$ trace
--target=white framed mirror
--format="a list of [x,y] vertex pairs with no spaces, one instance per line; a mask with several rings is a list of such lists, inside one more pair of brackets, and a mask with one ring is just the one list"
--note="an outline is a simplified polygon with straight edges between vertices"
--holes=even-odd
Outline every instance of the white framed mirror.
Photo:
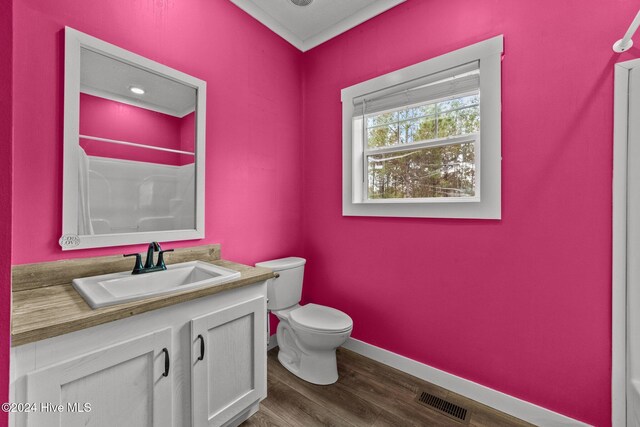
[[61,244],[62,250],[113,246],[160,241],[190,240],[204,237],[204,194],[206,82],[66,26],[65,37],[63,218]]

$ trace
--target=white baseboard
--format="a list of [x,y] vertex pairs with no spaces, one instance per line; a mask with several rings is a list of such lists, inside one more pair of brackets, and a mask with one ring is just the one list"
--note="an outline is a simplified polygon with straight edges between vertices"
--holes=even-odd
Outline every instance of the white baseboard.
[[[446,372],[378,347],[350,337],[342,347],[371,359],[409,374],[418,378],[436,385],[523,420],[536,425],[548,427],[563,427],[590,426],[584,423],[536,405]],[[270,336],[268,350],[277,346],[276,334]]]
[[369,358],[461,395],[533,424],[546,427],[583,426],[589,426],[584,423],[484,386],[391,352],[350,337],[343,347]]

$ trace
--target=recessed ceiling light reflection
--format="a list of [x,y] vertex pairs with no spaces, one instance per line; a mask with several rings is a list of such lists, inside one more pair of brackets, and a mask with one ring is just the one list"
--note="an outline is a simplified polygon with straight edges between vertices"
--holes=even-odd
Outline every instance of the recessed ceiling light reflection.
[[145,94],[145,90],[139,87],[133,86],[132,86],[129,88],[131,92],[138,95],[142,95]]

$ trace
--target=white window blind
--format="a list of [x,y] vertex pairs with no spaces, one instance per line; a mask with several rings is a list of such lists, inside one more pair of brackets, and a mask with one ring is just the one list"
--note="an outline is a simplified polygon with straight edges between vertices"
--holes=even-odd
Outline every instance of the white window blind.
[[426,76],[362,96],[353,99],[353,117],[379,112],[414,104],[425,103],[446,97],[458,95],[479,90],[480,85],[479,60],[470,63]]

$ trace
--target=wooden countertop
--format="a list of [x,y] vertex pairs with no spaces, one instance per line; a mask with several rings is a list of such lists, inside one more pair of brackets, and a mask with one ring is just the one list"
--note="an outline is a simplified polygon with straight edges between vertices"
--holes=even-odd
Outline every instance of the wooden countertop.
[[[138,314],[259,282],[273,277],[272,271],[266,268],[252,267],[224,260],[214,260],[195,257],[213,264],[239,271],[242,277],[229,283],[191,290],[162,295],[141,300],[97,309],[92,309],[74,289],[70,280],[66,283],[46,286],[28,286],[21,290],[16,290],[14,285],[12,310],[11,345],[13,347],[83,329],[132,316]],[[16,267],[26,270],[24,266],[15,266],[13,275],[16,282]],[[104,257],[106,261],[115,259],[112,257]],[[31,264],[31,266],[42,266],[43,264]],[[187,260],[188,256],[183,256],[182,260]],[[219,246],[216,253],[219,255]],[[65,266],[72,269],[70,265]]]

